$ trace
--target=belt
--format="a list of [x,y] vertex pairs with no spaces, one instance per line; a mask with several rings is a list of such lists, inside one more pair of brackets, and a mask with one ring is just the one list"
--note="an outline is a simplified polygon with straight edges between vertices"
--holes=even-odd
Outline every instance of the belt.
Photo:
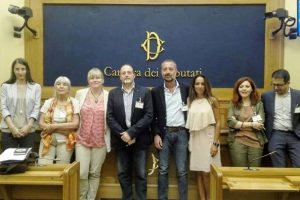
[[167,126],[166,129],[166,131],[170,133],[175,132],[181,131],[182,130],[186,130],[186,128],[184,127],[179,126],[177,127],[171,126]]
[[287,133],[292,133],[293,135],[294,131],[290,130],[281,130],[273,129],[273,131],[277,131]]

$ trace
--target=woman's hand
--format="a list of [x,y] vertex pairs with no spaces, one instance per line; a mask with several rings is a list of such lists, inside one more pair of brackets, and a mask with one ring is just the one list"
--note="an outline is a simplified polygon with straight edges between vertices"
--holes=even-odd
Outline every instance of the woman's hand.
[[218,147],[214,144],[212,144],[210,150],[211,157],[214,157],[218,152]]
[[47,134],[52,134],[50,133],[54,132],[55,129],[53,124],[48,124],[46,125],[45,125],[43,129],[43,133],[44,135]]
[[252,122],[252,128],[257,130],[261,130],[264,129],[264,124],[260,122]]
[[12,134],[14,138],[18,138],[23,137],[23,133],[17,128],[14,126],[10,129]]
[[30,131],[32,127],[32,126],[28,124],[26,125],[20,129],[20,132],[24,135],[22,136],[26,136]]

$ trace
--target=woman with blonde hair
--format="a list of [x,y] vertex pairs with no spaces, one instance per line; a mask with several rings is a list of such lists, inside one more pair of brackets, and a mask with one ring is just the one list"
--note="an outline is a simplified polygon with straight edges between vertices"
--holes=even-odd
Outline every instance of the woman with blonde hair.
[[77,129],[79,125],[79,108],[78,101],[70,96],[70,92],[71,84],[70,80],[64,76],[60,76],[55,80],[54,87],[54,97],[47,100],[45,102],[41,109],[41,114],[39,123],[42,130],[41,135],[41,139],[39,151],[39,164],[51,164],[55,159],[57,163],[70,163],[71,156],[74,150],[75,140],[75,134]]
[[80,111],[80,128],[78,129],[76,149],[76,161],[80,161],[80,200],[95,200],[100,180],[100,172],[106,156],[106,153],[110,151],[110,131],[106,123],[106,111],[108,95],[107,91],[103,89],[104,77],[102,71],[97,68],[92,68],[87,75],[87,79],[89,87],[76,92],[75,98],[79,101]]

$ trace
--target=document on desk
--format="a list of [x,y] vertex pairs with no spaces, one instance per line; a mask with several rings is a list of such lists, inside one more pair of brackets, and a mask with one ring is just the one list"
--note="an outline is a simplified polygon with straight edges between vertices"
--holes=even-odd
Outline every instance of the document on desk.
[[0,156],[0,164],[12,163],[24,161],[28,158],[32,150],[32,148],[7,148]]

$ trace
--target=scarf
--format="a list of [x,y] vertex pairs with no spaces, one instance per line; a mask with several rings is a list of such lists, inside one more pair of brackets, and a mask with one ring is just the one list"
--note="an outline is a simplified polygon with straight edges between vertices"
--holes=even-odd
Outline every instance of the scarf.
[[[46,155],[48,153],[52,140],[52,133],[45,133],[43,130],[42,132],[42,136],[41,140],[43,143],[42,156]],[[53,117],[54,111],[57,105],[57,99],[53,99],[53,100],[48,110],[45,114],[44,121],[48,124],[53,124]],[[75,148],[74,147],[76,141],[75,130],[71,130],[70,132],[66,134],[66,147],[67,151],[71,151]],[[65,106],[65,110],[67,114],[66,116],[66,120],[67,122],[71,122],[73,120],[73,116],[74,110],[72,102],[70,98],[68,98],[67,103]]]

